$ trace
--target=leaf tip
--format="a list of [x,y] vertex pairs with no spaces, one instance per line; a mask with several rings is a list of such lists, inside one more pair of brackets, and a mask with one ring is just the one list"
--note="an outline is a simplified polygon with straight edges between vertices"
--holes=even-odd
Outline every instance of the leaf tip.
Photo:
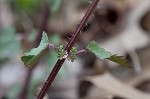
[[109,60],[116,63],[121,65],[125,67],[132,68],[133,66],[129,63],[127,59],[126,59],[122,56],[112,55],[111,57],[107,58]]

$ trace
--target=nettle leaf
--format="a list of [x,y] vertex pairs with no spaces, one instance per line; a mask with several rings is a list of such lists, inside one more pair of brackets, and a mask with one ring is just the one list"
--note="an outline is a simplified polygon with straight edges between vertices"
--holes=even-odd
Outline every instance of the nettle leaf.
[[105,49],[98,46],[98,44],[94,41],[90,42],[90,43],[87,47],[88,50],[95,54],[98,58],[103,59],[111,57],[113,55],[109,52],[105,51]]
[[116,63],[122,65],[126,67],[132,67],[131,64],[129,64],[127,60],[122,56],[112,55],[114,56],[112,56],[108,58],[107,59]]
[[103,48],[101,48],[95,41],[91,41],[93,42],[89,42],[91,43],[86,47],[89,51],[93,53],[100,59],[107,59],[116,63],[127,67],[131,67],[131,66],[125,58],[123,58],[123,56],[112,55],[111,53],[107,51]]
[[26,67],[31,67],[35,64],[39,57],[47,47],[49,42],[47,34],[44,32],[43,31],[42,38],[40,44],[37,48],[33,48],[33,49],[29,51],[25,51],[24,54],[25,55],[21,57],[21,59],[24,63],[24,65],[28,66]]
[[75,52],[77,51],[76,47],[72,47],[71,50],[70,54],[71,53],[70,57],[71,61],[71,62],[75,62],[74,61],[76,58]]

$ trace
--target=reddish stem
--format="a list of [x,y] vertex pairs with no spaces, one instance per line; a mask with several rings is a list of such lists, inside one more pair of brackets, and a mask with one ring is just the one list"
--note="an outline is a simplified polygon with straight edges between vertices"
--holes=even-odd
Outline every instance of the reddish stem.
[[[68,53],[69,53],[72,47],[76,41],[76,40],[78,36],[82,30],[85,24],[91,15],[93,11],[96,7],[99,1],[100,0],[93,0],[92,4],[90,5],[88,9],[80,23],[77,28],[73,34],[72,38],[71,39],[67,45],[65,49]],[[43,99],[43,98],[47,92],[51,84],[55,78],[58,73],[58,72],[60,69],[66,58],[61,60],[59,58],[55,65],[49,76],[43,86],[37,97],[37,99]]]
[[75,51],[75,55],[82,54],[82,53],[86,53],[88,51],[85,49],[81,49],[83,50],[80,50],[76,52]]

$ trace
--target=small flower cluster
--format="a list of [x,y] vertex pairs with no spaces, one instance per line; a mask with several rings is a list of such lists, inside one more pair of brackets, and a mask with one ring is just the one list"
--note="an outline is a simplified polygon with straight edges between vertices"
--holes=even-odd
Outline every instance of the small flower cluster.
[[62,60],[63,59],[68,58],[66,59],[71,60],[72,63],[76,58],[75,52],[77,51],[76,48],[77,47],[72,47],[69,54],[68,53],[68,52],[64,50],[64,46],[62,45],[60,45],[57,50],[57,57]]

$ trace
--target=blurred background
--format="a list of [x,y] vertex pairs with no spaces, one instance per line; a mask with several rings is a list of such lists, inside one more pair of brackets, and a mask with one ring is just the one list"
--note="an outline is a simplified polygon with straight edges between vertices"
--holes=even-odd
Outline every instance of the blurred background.
[[[90,41],[95,40],[101,46],[114,54],[122,55],[127,58],[129,62],[133,65],[132,69],[124,67],[114,63],[104,60],[103,61],[96,58],[93,54],[89,53],[78,55],[76,60],[73,63],[67,60],[64,64],[44,99],[150,99],[150,5],[150,0],[100,0],[100,1],[95,11],[88,21],[78,39],[75,45],[78,49],[84,49]],[[0,0],[0,99],[34,99],[40,90],[42,86],[52,69],[57,60],[57,55],[54,50],[46,51],[41,57],[34,68],[30,69],[24,66],[20,58],[23,54],[22,52],[38,46],[41,38],[42,31],[46,31],[49,37],[49,40],[55,45],[66,44],[82,18],[91,2],[90,0]]]

